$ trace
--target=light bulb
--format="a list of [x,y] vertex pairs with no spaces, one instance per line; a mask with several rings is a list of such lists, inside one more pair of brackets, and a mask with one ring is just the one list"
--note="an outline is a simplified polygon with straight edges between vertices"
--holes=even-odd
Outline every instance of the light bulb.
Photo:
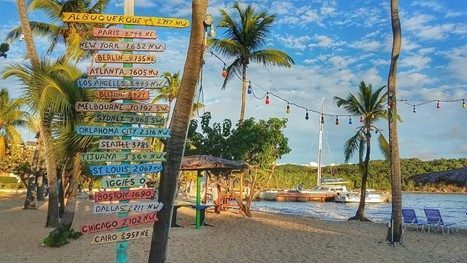
[[252,89],[251,82],[250,80],[248,87],[247,93],[250,94],[252,93]]
[[337,115],[336,118],[335,124],[338,125],[339,125],[339,120]]
[[288,115],[290,112],[290,107],[289,103],[287,103],[286,112]]
[[413,109],[413,113],[416,113],[416,106],[414,104]]
[[352,124],[352,119],[353,118],[349,117],[349,122],[347,123]]
[[325,116],[321,115],[321,123],[324,123],[324,117]]
[[465,108],[466,108],[466,106],[465,99],[462,99],[462,107]]
[[440,107],[440,101],[438,99],[437,104],[436,106],[438,110]]
[[309,115],[308,110],[306,111],[305,120],[308,120],[309,119]]
[[266,95],[265,104],[269,104],[270,102],[269,97],[270,96]]
[[226,67],[224,66],[222,70],[222,74],[221,72],[222,77],[224,77],[224,78],[228,76],[228,72]]
[[213,38],[217,37],[216,36],[216,33],[213,26],[210,26],[210,29],[208,33],[208,37]]
[[363,122],[363,116],[360,116],[360,122]]

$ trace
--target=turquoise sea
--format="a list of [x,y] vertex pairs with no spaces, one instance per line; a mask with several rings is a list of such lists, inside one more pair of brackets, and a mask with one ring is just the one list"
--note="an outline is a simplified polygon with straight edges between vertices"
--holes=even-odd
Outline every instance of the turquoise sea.
[[[358,205],[357,203],[348,204],[344,203],[328,202],[284,202],[262,201],[257,201],[252,204],[253,210],[273,213],[277,213],[302,216],[309,217],[313,217],[324,220],[346,220],[350,217],[355,215]],[[423,193],[403,193],[403,208],[414,208],[419,219],[425,219],[423,208],[439,208],[444,222],[456,222],[460,228],[467,229],[467,194],[445,194]],[[365,213],[368,218],[375,222],[381,222],[385,223],[389,222],[391,214],[391,203],[383,203],[379,204],[366,204]]]

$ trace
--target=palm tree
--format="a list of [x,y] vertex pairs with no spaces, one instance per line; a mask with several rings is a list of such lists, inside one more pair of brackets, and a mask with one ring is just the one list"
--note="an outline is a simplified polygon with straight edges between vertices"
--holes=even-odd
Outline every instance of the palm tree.
[[[98,25],[83,23],[65,23],[61,21],[61,13],[67,12],[101,13],[107,5],[110,0],[99,0],[92,5],[93,1],[87,0],[32,0],[29,7],[30,10],[40,10],[44,11],[52,23],[29,21],[30,28],[34,34],[46,37],[51,41],[47,53],[51,53],[55,48],[58,43],[66,43],[66,58],[79,59],[89,54],[80,49],[80,44],[83,40],[88,39],[92,36],[91,28]],[[12,40],[20,38],[22,33],[26,39],[26,32],[23,22],[21,25],[8,33],[7,37],[7,41],[11,42]]]
[[[384,86],[373,92],[371,84],[367,85],[362,81],[359,86],[359,93],[354,96],[351,92],[346,99],[338,97],[334,97],[334,101],[338,107],[343,107],[348,112],[353,115],[360,115],[362,118],[362,126],[358,127],[356,134],[347,141],[344,146],[344,152],[346,163],[358,149],[359,155],[359,166],[362,173],[361,189],[359,206],[354,217],[348,219],[353,220],[370,221],[364,216],[365,200],[365,195],[367,180],[369,173],[369,166],[371,146],[371,131],[379,132],[378,142],[381,150],[387,157],[388,145],[381,131],[373,124],[379,120],[387,119],[387,110],[385,109],[386,95],[381,93],[385,87]],[[365,153],[365,159],[362,158]]]
[[57,160],[56,156],[51,149],[54,143],[52,129],[57,116],[62,122],[67,122],[73,119],[74,105],[69,102],[74,101],[68,97],[70,96],[68,90],[75,86],[76,79],[82,76],[82,72],[78,68],[60,60],[53,62],[43,59],[38,66],[33,66],[14,63],[6,67],[2,77],[17,76],[23,84],[24,97],[26,103],[34,113],[38,113],[40,121],[40,135],[42,139],[44,147],[47,170],[47,175],[49,186],[49,203],[46,227],[57,227],[59,216],[58,210],[57,181]]
[[239,20],[237,21],[223,9],[220,10],[221,19],[217,27],[226,28],[227,39],[211,39],[208,41],[213,49],[219,52],[226,57],[233,57],[235,60],[227,68],[227,75],[224,80],[223,90],[229,80],[233,79],[235,75],[241,74],[242,84],[242,95],[240,117],[240,121],[244,121],[247,85],[247,69],[250,61],[267,66],[277,66],[290,68],[294,63],[293,59],[284,52],[274,49],[261,49],[265,44],[272,25],[275,19],[275,15],[268,15],[267,12],[255,12],[254,8],[250,5],[245,8],[241,7],[239,2],[236,2],[233,7],[238,12]]
[[204,36],[205,29],[203,23],[206,16],[208,0],[192,0],[192,25],[189,45],[178,97],[176,101],[172,120],[170,125],[172,133],[166,144],[166,151],[168,155],[167,161],[162,172],[159,187],[159,201],[164,204],[163,208],[158,212],[158,221],[154,225],[148,262],[165,262],[167,255],[167,244],[171,221],[173,206],[179,174],[181,161],[184,151],[190,115],[192,108],[193,100],[203,61],[203,52]]
[[[37,66],[39,65],[39,61],[34,43],[31,29],[29,20],[27,14],[27,9],[26,5],[25,0],[17,0],[18,11],[21,25],[22,31],[26,45],[27,51],[30,61],[32,65]],[[22,35],[20,34],[17,36],[19,37]]]
[[6,156],[6,152],[9,145],[15,145],[21,142],[21,136],[17,128],[19,126],[26,126],[29,115],[30,114],[20,108],[24,105],[24,100],[20,98],[16,99],[11,99],[9,96],[9,91],[5,88],[0,89],[0,90],[0,158],[4,158]]
[[391,12],[391,19],[393,35],[393,43],[390,68],[388,76],[388,92],[389,118],[388,118],[390,150],[391,181],[392,189],[392,213],[391,217],[393,221],[388,231],[386,239],[391,243],[402,242],[402,216],[401,212],[402,206],[401,175],[397,127],[397,115],[396,92],[397,70],[397,64],[400,53],[402,37],[401,36],[401,27],[398,9],[398,0],[390,0]]

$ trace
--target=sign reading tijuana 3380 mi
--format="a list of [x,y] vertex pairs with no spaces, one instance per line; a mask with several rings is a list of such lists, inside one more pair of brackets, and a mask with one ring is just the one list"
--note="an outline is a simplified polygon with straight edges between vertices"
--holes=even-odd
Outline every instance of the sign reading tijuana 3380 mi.
[[169,27],[173,27],[180,28],[187,27],[191,24],[188,20],[184,19],[170,18],[156,17],[134,16],[118,15],[100,14],[82,13],[62,12],[62,20],[65,22],[91,23],[100,24],[120,24],[135,25],[148,26]]
[[104,76],[127,77],[155,77],[158,75],[158,71],[154,69],[146,68],[131,68],[109,67],[89,67],[87,73],[90,76]]

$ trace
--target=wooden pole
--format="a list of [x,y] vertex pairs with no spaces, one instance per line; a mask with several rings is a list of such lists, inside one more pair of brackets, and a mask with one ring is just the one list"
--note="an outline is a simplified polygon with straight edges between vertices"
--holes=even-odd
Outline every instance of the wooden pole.
[[198,171],[197,174],[197,179],[196,198],[196,216],[195,227],[196,229],[200,229],[201,225],[200,219],[201,215],[200,213],[201,197],[201,186],[202,176],[201,171]]

